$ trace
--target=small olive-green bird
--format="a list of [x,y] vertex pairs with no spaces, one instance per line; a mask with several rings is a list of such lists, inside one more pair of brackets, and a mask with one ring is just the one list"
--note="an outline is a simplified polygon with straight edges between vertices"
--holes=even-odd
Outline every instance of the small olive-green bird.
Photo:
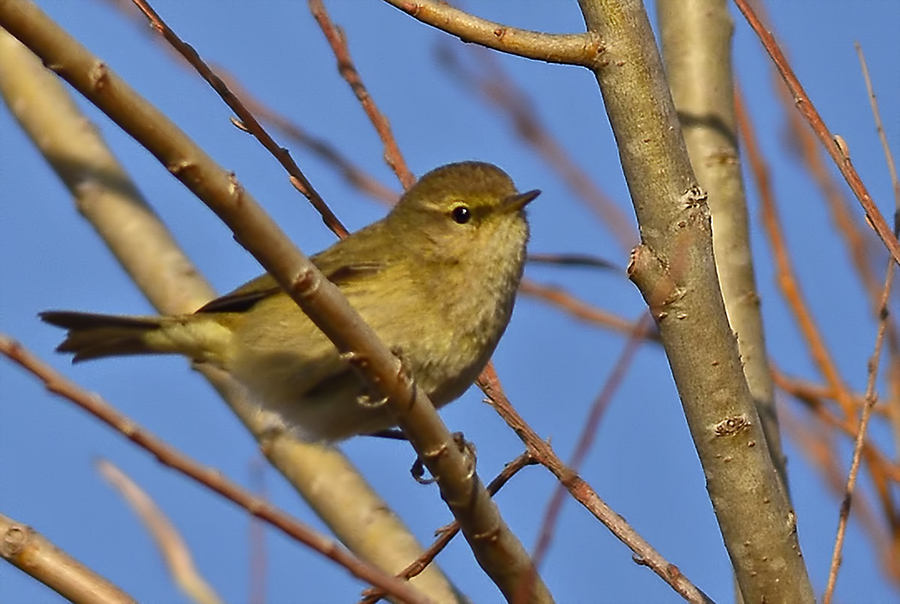
[[[398,350],[419,386],[438,408],[461,396],[485,366],[508,324],[523,271],[529,229],[524,209],[541,191],[518,192],[508,175],[490,163],[464,162],[439,167],[422,177],[401,199],[386,217],[348,236],[311,259],[340,290],[387,346]],[[223,368],[245,387],[262,412],[275,413],[274,419],[307,440],[336,441],[356,435],[377,433],[394,425],[387,408],[364,404],[369,390],[357,371],[344,360],[330,341],[280,288],[271,275],[265,274],[190,314],[177,316],[131,317],[48,310],[40,315],[44,321],[69,330],[58,351],[74,354],[73,362],[110,356],[173,353]]]

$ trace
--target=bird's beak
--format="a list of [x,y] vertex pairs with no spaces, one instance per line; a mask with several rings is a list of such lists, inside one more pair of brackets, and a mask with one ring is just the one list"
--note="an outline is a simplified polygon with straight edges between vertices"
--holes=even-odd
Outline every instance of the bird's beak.
[[518,211],[522,209],[541,194],[541,190],[532,190],[530,191],[510,196],[504,200],[504,208],[510,211]]

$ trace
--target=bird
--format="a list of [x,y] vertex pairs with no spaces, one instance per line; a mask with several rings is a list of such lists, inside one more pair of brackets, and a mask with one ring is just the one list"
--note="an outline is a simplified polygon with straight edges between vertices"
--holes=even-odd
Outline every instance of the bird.
[[[385,217],[351,234],[311,258],[320,271],[337,286],[385,345],[398,352],[413,378],[438,409],[459,397],[471,386],[492,355],[511,318],[517,289],[523,274],[529,230],[525,207],[541,193],[538,189],[519,194],[511,178],[499,168],[486,162],[467,161],[440,166],[419,178]],[[267,273],[188,314],[168,316],[129,316],[53,310],[40,313],[41,320],[69,331],[57,351],[73,354],[73,362],[117,356],[152,354],[180,354],[197,363],[210,363],[226,371],[246,389],[252,401],[266,417],[308,441],[337,442],[360,434],[377,434],[394,426],[394,419],[384,405],[365,404],[372,393],[358,372]]]

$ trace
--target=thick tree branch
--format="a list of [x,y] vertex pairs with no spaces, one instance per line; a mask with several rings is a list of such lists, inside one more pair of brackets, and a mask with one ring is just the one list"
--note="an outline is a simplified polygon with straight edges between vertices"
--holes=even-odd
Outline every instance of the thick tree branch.
[[732,47],[733,21],[728,13],[728,0],[660,0],[658,4],[662,47],[669,82],[694,170],[701,185],[708,191],[716,266],[730,325],[735,334],[749,388],[757,407],[771,455],[785,490],[788,485],[774,398],[774,389],[770,371],[750,243],[749,221],[741,171],[733,92]]
[[642,244],[633,252],[630,274],[642,293],[656,319],[691,433],[707,480],[707,487],[745,602],[775,601],[814,602],[814,595],[799,548],[794,513],[773,467],[759,418],[741,366],[737,344],[727,318],[715,266],[706,193],[697,185],[650,23],[639,0],[579,0],[588,28],[606,42],[605,62],[594,69],[618,146],[623,168],[642,233]]
[[49,587],[70,601],[76,604],[134,604],[136,601],[116,586],[79,562],[53,544],[29,526],[19,523],[0,513],[0,557]]

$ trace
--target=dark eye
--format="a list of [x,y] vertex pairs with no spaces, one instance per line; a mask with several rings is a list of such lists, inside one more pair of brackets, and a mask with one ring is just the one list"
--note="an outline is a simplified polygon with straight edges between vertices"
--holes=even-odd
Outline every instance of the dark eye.
[[459,224],[464,224],[468,222],[471,218],[471,212],[468,206],[463,205],[459,205],[454,207],[451,213],[453,220]]

